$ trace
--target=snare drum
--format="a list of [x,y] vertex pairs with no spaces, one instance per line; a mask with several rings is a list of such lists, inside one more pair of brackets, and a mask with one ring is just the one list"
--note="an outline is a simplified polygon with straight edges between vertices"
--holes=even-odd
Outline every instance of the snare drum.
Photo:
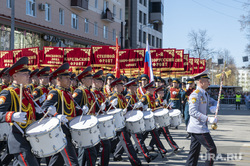
[[26,138],[30,143],[32,148],[31,151],[37,156],[41,158],[51,156],[59,152],[64,149],[67,144],[67,139],[66,141],[65,135],[62,130],[60,120],[54,117],[52,118],[46,118],[44,119],[39,123],[36,121],[26,128],[26,133],[27,137]]
[[143,116],[145,127],[145,131],[150,131],[154,129],[155,129],[155,123],[154,116],[152,111],[143,111],[144,116]]
[[112,115],[106,115],[102,114],[97,116],[98,120],[98,125],[100,133],[100,136],[102,140],[110,139],[116,136],[114,121],[114,119]]
[[[100,132],[97,126],[98,121],[96,117],[92,115],[86,115],[82,116],[78,116],[72,119],[69,123],[70,130],[72,138],[72,143],[77,147],[81,147],[88,148],[93,147],[99,143],[100,141]],[[81,122],[80,120],[81,118]]]
[[9,123],[0,123],[0,141],[7,141],[8,136],[11,128],[10,127]]
[[138,110],[133,110],[128,112],[127,112],[125,116],[126,122],[126,129],[131,133],[141,133],[145,131],[145,126],[143,118],[143,114],[142,111]]
[[171,127],[175,127],[179,126],[182,122],[181,111],[177,109],[173,109],[172,111],[171,109],[169,113],[170,117],[170,123]]
[[169,110],[164,108],[164,109],[162,108],[160,109],[158,109],[153,112],[154,113],[154,117],[156,125],[157,126],[161,127],[165,127],[169,125],[170,125],[170,123]]
[[124,119],[125,121],[123,114],[123,109],[113,109],[108,112],[106,113],[112,115],[113,115],[114,119],[114,123],[115,125],[116,131],[119,131],[125,127],[125,124]]

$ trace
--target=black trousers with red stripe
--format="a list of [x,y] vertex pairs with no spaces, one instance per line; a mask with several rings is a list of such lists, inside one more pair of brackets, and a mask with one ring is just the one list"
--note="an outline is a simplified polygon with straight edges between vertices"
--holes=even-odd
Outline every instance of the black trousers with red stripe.
[[145,140],[148,136],[149,132],[151,135],[153,140],[154,138],[156,146],[159,150],[162,154],[168,153],[167,152],[167,151],[163,145],[159,137],[158,131],[155,129],[154,130],[145,132],[143,135],[143,141],[145,141]]
[[203,145],[207,150],[207,155],[205,159],[206,159],[205,164],[207,166],[212,166],[214,162],[214,158],[215,158],[217,153],[217,149],[211,136],[210,133],[206,133],[198,134],[191,133],[191,141],[189,155],[186,164],[186,166],[195,166],[197,165],[200,154],[201,145]]
[[95,147],[87,148],[85,149],[81,147],[81,148],[78,149],[78,160],[79,166],[95,166],[95,165],[97,158],[97,152]]
[[[168,127],[161,127],[163,128],[159,128],[158,131],[159,137],[162,133],[163,134],[169,145],[173,150],[175,150],[179,148],[175,141],[173,139],[169,131]],[[153,147],[154,144],[156,144],[156,141],[152,138],[150,142],[149,146]]]
[[15,162],[14,160],[13,166],[39,166],[39,164],[35,156],[29,151],[25,151],[17,154],[14,154]]
[[111,144],[110,140],[101,140],[99,144],[96,147],[97,155],[100,149],[101,146],[102,148],[102,150],[100,156],[101,157],[99,163],[100,166],[108,166],[109,164],[111,149]]
[[117,137],[119,138],[119,142],[118,144],[120,143],[121,144],[123,149],[124,149],[128,156],[132,166],[137,166],[141,165],[141,162],[137,156],[137,154],[130,139],[130,135],[129,134],[126,130],[126,128],[123,128],[121,131],[117,132]]

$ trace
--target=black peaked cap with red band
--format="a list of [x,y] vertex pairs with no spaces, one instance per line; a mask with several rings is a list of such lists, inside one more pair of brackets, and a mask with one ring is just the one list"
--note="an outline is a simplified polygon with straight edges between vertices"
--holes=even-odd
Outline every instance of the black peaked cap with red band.
[[69,70],[69,63],[65,62],[67,63],[65,63],[58,68],[54,71],[51,73],[52,78],[53,77],[64,76],[70,76],[70,74],[68,70]]
[[6,73],[9,73],[10,77],[11,76],[16,73],[21,72],[30,72],[30,70],[29,70],[27,65],[28,63],[28,58],[26,57],[21,57],[20,59],[9,68],[6,70]]
[[123,81],[122,77],[118,78],[115,78],[110,84],[111,88],[112,87],[118,84],[123,84],[123,82],[121,81]]
[[42,76],[49,76],[50,74],[50,67],[45,67],[43,68],[39,71],[38,71],[36,75],[39,77]]
[[95,79],[102,80],[103,70],[100,70],[93,75],[93,79]]
[[130,81],[125,84],[124,85],[124,86],[129,87],[130,86],[137,85],[137,79],[134,79]]
[[0,71],[0,77],[1,77],[5,74],[9,74],[5,72],[10,68],[7,67],[5,68],[4,69]]
[[149,88],[155,88],[154,83],[154,81],[153,81],[149,83],[144,86],[143,88],[147,90]]
[[164,86],[161,86],[155,89],[155,91],[156,93],[160,91],[163,91],[164,90]]
[[91,71],[92,71],[92,67],[90,66],[89,65],[86,69],[76,76],[76,78],[80,81],[82,78],[87,77],[91,77],[92,76]]
[[30,74],[30,78],[36,75],[39,71],[39,69],[37,69],[33,70]]

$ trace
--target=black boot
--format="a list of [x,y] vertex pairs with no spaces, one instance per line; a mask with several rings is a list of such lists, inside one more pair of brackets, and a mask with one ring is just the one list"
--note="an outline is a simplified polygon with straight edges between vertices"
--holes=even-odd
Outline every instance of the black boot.
[[156,158],[157,158],[158,154],[154,153],[155,154],[147,154],[148,157],[145,157],[145,159],[147,162],[148,163],[152,161]]

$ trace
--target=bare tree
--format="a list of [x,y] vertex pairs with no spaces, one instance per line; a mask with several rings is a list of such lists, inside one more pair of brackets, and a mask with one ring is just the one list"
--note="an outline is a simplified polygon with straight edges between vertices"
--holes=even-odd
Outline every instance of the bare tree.
[[206,30],[200,30],[197,32],[193,30],[188,34],[188,36],[190,43],[191,48],[190,50],[194,57],[197,57],[203,59],[207,59],[212,58],[214,53],[215,53],[212,48],[211,50],[208,45],[212,38],[208,37],[207,32]]
[[[248,40],[248,45],[247,43],[245,51],[248,57],[249,55],[250,57],[250,0],[249,0],[243,4],[243,8],[245,9],[246,13],[245,15],[242,15],[240,20],[239,21],[241,25],[241,30],[245,30],[246,32],[246,37]],[[250,67],[250,62],[248,62],[248,67]]]

